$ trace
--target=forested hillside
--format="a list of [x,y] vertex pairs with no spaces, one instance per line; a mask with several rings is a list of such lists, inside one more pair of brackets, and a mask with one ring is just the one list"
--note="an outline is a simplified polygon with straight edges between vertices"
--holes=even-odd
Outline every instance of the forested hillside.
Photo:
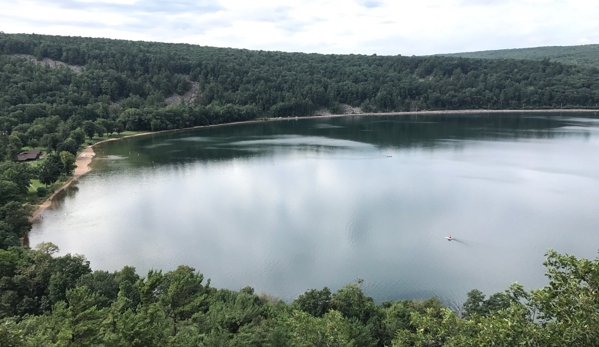
[[470,52],[450,54],[443,54],[443,56],[454,57],[494,59],[508,59],[541,60],[548,59],[553,62],[586,66],[599,68],[599,44],[592,45],[566,46],[533,47],[535,48],[508,49]]
[[[212,122],[252,118],[258,116],[305,116],[324,107],[336,113],[340,103],[360,107],[365,111],[400,111],[430,109],[505,109],[571,107],[596,107],[599,102],[598,70],[549,62],[476,60],[451,57],[406,57],[347,55],[326,55],[254,51],[186,45],[31,35],[5,35],[0,35],[0,46],[2,69],[2,97],[0,109],[4,118],[34,105],[44,108],[47,114],[60,116],[64,119],[74,114],[93,120],[99,117],[121,119],[131,129],[156,130]],[[182,95],[189,91],[195,81],[198,89],[195,107],[164,111],[165,99],[176,94]],[[31,55],[40,61],[46,58],[79,67],[75,69],[46,67],[14,55]],[[151,107],[140,114],[128,110],[138,110]],[[32,116],[22,120],[30,123]]]

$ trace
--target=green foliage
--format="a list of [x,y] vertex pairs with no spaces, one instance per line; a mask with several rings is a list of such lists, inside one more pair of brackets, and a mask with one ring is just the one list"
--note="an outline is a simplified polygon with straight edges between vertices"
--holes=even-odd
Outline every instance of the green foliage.
[[269,317],[272,312],[271,308],[257,296],[252,293],[242,292],[235,292],[227,290],[221,290],[214,292],[204,315],[201,311],[193,315],[193,319],[201,330],[208,332],[212,330],[214,326],[220,327],[227,336],[238,333],[249,326],[254,326],[259,325],[261,321]]
[[446,307],[436,298],[420,301],[398,301],[371,305],[372,299],[363,294],[358,284],[349,284],[331,295],[331,305],[343,308],[346,312],[330,309],[319,317],[295,308],[312,299],[327,298],[329,291],[309,291],[290,305],[280,302],[274,303],[255,295],[252,288],[247,287],[238,292],[225,289],[217,290],[204,283],[203,275],[184,265],[168,273],[149,271],[147,278],[140,278],[130,266],[113,273],[102,271],[91,272],[88,262],[80,256],[55,256],[59,249],[53,244],[41,244],[36,251],[16,246],[0,252],[0,317],[5,319],[0,328],[0,335],[13,345],[34,346],[66,345],[73,346],[410,346],[472,346],[595,346],[599,341],[599,310],[595,290],[599,276],[599,260],[591,261],[549,251],[545,262],[550,283],[546,287],[528,292],[516,284],[501,294],[500,307],[492,305],[492,296],[487,299],[478,291],[469,292],[470,308],[475,311],[487,306],[485,312],[472,312],[465,319]]
[[318,318],[301,311],[295,311],[285,322],[289,337],[290,344],[297,347],[330,346],[376,346],[376,342],[371,339],[366,328],[355,321],[349,320],[343,316],[339,311],[331,310],[322,317]]
[[92,121],[88,120],[83,123],[82,128],[83,131],[90,139],[91,140],[96,132],[96,126]]
[[16,347],[25,346],[23,336],[21,331],[16,328],[16,324],[12,321],[8,321],[0,322],[0,347]]
[[36,195],[39,197],[44,197],[48,195],[49,190],[45,187],[38,187],[36,190]]
[[120,135],[124,130],[124,126],[120,123],[116,123],[114,126],[114,131],[118,134]]
[[480,316],[488,316],[490,313],[508,309],[511,303],[511,297],[506,293],[496,293],[490,296],[489,299],[485,300],[485,295],[477,289],[470,291],[467,295],[467,301],[463,304],[464,312],[464,317],[468,319],[476,314]]
[[98,137],[102,137],[107,133],[107,129],[103,126],[96,124],[95,125],[95,130],[98,136]]
[[[99,129],[104,129],[104,133],[112,134],[115,130],[115,123],[112,121],[108,119],[98,118],[95,123],[99,127],[101,128]],[[98,136],[102,137],[103,135],[98,134]]]
[[561,255],[551,249],[547,254],[544,264],[547,268],[546,275],[550,281],[549,285],[539,290],[533,291],[531,302],[534,308],[539,310],[537,318],[543,325],[548,332],[551,340],[562,341],[563,345],[580,346],[590,346],[599,345],[599,331],[596,327],[599,323],[599,303],[597,293],[599,286],[599,259],[592,260],[578,259],[569,255]]
[[560,63],[599,67],[599,45],[596,44],[592,45],[562,46],[509,49],[449,54],[445,56],[456,56],[470,58],[499,59],[514,59],[535,60],[560,62]]
[[78,128],[71,132],[69,137],[73,139],[78,147],[82,145],[85,141],[85,133],[82,129]]
[[412,332],[416,331],[416,327],[411,323],[412,313],[425,314],[429,313],[432,317],[441,318],[444,307],[441,301],[434,297],[423,301],[404,300],[388,303],[383,303],[384,309],[383,327],[380,335],[383,345],[387,346],[391,345],[391,340],[395,337],[396,331],[405,330]]
[[173,335],[177,334],[177,322],[191,318],[195,313],[202,312],[207,310],[207,293],[209,290],[209,280],[206,286],[202,285],[203,275],[195,272],[195,269],[187,266],[180,266],[174,271],[166,274],[157,288],[162,294],[158,299],[165,312],[173,321]]
[[57,181],[64,169],[63,163],[60,156],[55,153],[47,155],[47,158],[38,168],[39,181],[47,186]]
[[11,247],[16,247],[21,245],[20,241],[16,233],[14,233],[11,227],[4,222],[0,220],[0,249],[5,250]]
[[77,287],[67,291],[65,301],[57,304],[53,309],[53,315],[56,319],[56,335],[58,344],[68,344],[72,346],[88,346],[97,345],[102,341],[101,328],[101,322],[103,321],[104,311],[98,310],[95,304],[97,300],[95,295],[89,291],[88,287]]
[[87,287],[95,296],[95,305],[99,308],[110,307],[113,302],[117,299],[119,291],[119,284],[116,278],[116,273],[110,273],[106,271],[96,271],[82,275],[77,281],[76,287]]
[[8,139],[8,144],[6,148],[7,157],[12,160],[16,160],[19,153],[20,153],[23,146],[22,140],[16,135],[10,135]]
[[72,155],[76,155],[78,150],[79,146],[75,140],[69,137],[57,146],[56,151],[60,153],[64,151],[66,151],[72,154]]
[[[8,144],[8,136],[0,130],[0,162],[2,162],[7,158],[8,154],[7,150]],[[1,128],[1,123],[0,126]]]
[[348,284],[332,295],[330,303],[331,308],[342,313],[344,317],[351,319],[356,319],[366,325],[370,320],[378,315],[378,309],[373,299],[365,295],[358,284]]
[[69,289],[75,288],[80,278],[92,272],[88,262],[83,256],[67,254],[66,256],[56,258],[52,263],[53,265],[53,269],[52,274],[49,280],[48,289],[48,297],[51,303],[57,303],[66,299],[66,294]]
[[17,201],[11,201],[0,207],[0,222],[4,222],[8,226],[9,230],[13,233],[19,238],[25,236],[31,229],[31,223],[28,218],[30,211],[21,203]]
[[11,201],[18,201],[22,199],[21,193],[18,186],[14,182],[4,180],[0,180],[0,205],[4,205]]
[[[0,164],[0,250],[4,250],[14,246],[20,246],[21,243],[19,239],[27,234],[31,228],[31,223],[28,218],[29,214],[29,210],[23,203],[30,184],[30,179],[34,177],[34,171],[28,165],[21,163],[5,162]],[[4,296],[11,297],[12,293],[1,293],[2,287],[2,283],[0,278],[0,296]]]
[[70,152],[66,151],[62,151],[61,153],[60,151],[60,158],[62,165],[62,169],[63,169],[62,173],[66,175],[71,175],[73,171],[75,168],[75,156]]
[[24,194],[27,192],[30,185],[30,180],[35,178],[35,171],[30,166],[20,163],[5,162],[0,164],[0,180],[4,180],[13,182],[17,185],[21,193]]
[[329,288],[325,287],[321,290],[311,289],[298,297],[293,303],[293,306],[302,311],[310,314],[315,317],[321,317],[330,310],[331,293]]
[[55,151],[56,151],[60,143],[60,136],[54,133],[45,133],[40,139],[40,143],[45,146],[46,146],[48,152]]

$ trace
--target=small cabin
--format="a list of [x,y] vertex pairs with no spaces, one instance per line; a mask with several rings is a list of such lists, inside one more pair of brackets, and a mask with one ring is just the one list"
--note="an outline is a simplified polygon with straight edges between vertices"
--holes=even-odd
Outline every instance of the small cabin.
[[37,149],[33,149],[31,150],[25,151],[20,153],[17,158],[17,161],[22,162],[27,161],[38,160],[41,154],[41,151]]

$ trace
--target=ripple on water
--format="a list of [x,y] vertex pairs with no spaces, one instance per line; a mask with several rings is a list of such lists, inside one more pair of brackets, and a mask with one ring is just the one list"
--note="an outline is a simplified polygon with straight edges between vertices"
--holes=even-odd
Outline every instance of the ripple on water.
[[372,236],[371,234],[372,228],[366,215],[358,213],[351,216],[346,226],[346,236],[347,242],[352,250],[359,248],[363,244],[369,242]]

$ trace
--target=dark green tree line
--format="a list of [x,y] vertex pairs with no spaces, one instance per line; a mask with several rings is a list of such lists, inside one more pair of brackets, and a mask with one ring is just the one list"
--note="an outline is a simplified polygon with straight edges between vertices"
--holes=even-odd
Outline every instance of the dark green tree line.
[[165,273],[152,270],[144,277],[137,275],[134,268],[126,267],[116,272],[92,271],[89,262],[77,255],[56,256],[59,248],[46,242],[33,250],[22,247],[12,247],[0,251],[0,337],[6,346],[308,346],[552,346],[596,346],[599,342],[599,305],[596,292],[599,262],[562,255],[549,250],[545,263],[550,284],[538,290],[526,291],[516,283],[504,292],[494,294],[486,300],[480,291],[469,292],[462,316],[447,308],[436,298],[420,301],[402,300],[377,304],[361,290],[360,283],[347,285],[332,293],[328,288],[308,291],[289,304],[265,295],[256,295],[250,286],[237,291],[213,288],[200,272],[184,265]]

